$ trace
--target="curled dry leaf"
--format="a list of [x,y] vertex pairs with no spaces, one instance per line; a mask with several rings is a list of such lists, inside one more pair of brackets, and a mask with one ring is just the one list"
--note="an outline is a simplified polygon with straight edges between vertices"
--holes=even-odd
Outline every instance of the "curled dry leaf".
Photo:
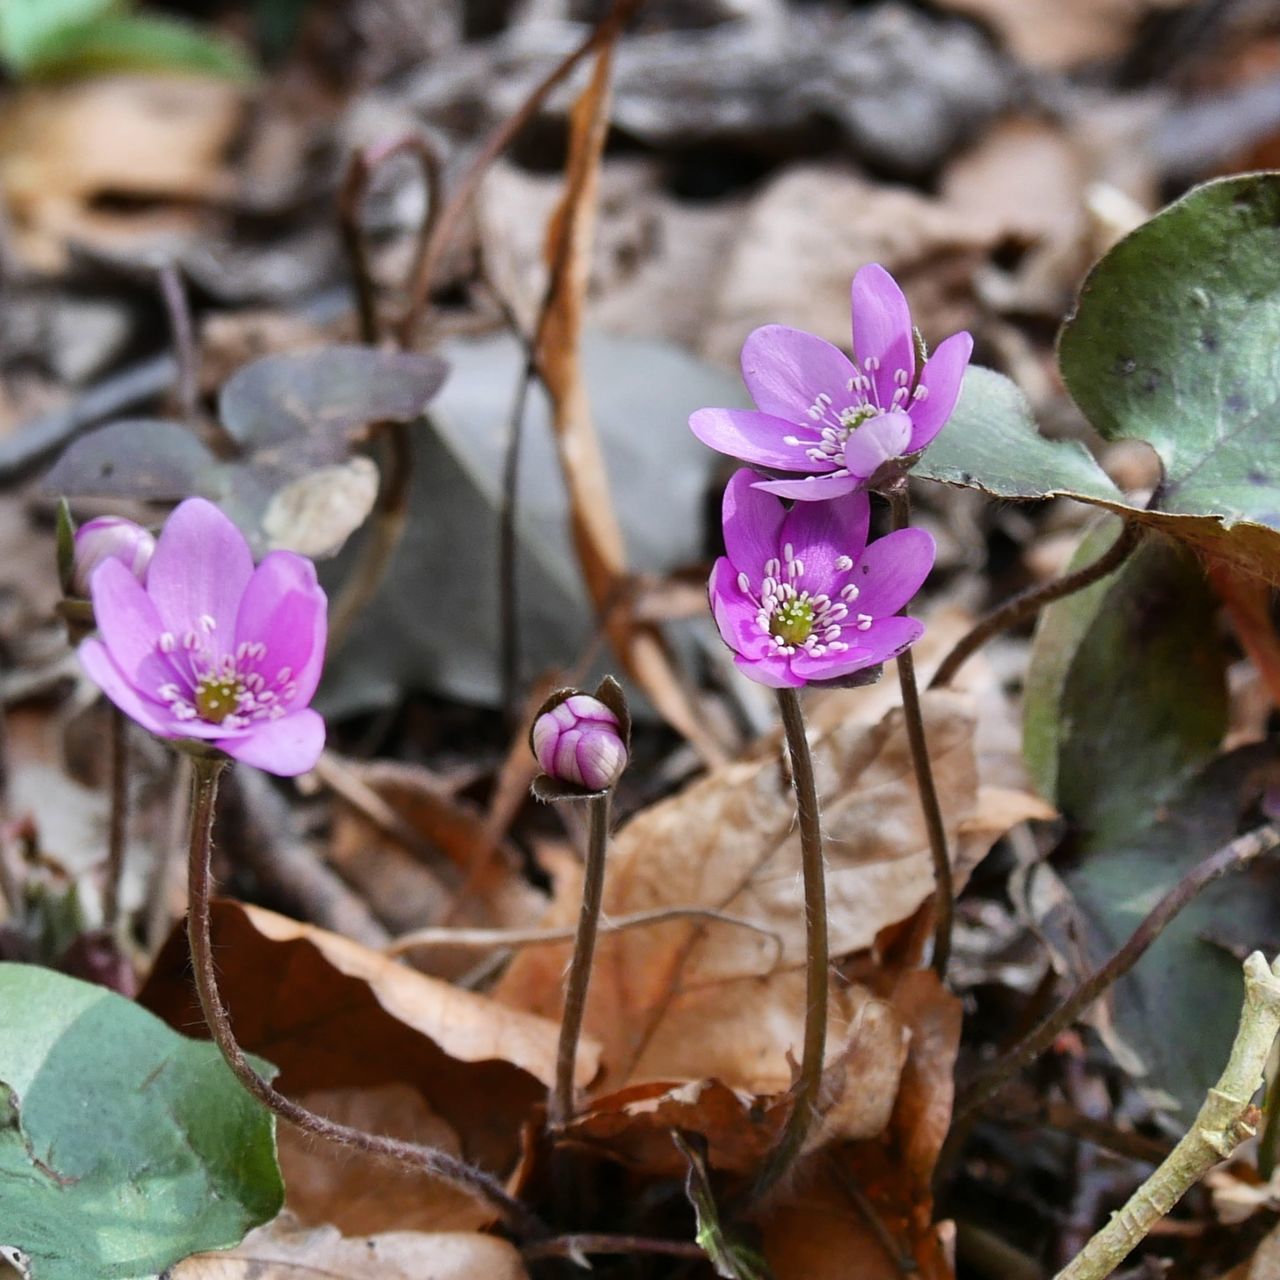
[[420,1280],[425,1276],[438,1280],[525,1280],[526,1272],[515,1249],[505,1241],[471,1232],[427,1233],[400,1231],[354,1238],[342,1236],[334,1227],[305,1229],[285,1216],[249,1235],[238,1247],[229,1251],[194,1255],[167,1273],[171,1280]]
[[[369,1088],[390,1084],[413,1085],[432,1112],[446,1120],[458,1136],[461,1152],[489,1169],[506,1170],[514,1161],[520,1127],[544,1098],[554,1076],[558,1029],[553,1022],[416,972],[346,938],[258,909],[222,899],[213,908],[213,940],[222,991],[241,1044],[279,1067],[278,1088],[293,1097],[319,1090]],[[203,1025],[190,983],[185,937],[177,932],[164,948],[139,999],[172,1025],[190,1033]],[[597,1073],[598,1047],[588,1040],[579,1047],[578,1081],[584,1085]]]

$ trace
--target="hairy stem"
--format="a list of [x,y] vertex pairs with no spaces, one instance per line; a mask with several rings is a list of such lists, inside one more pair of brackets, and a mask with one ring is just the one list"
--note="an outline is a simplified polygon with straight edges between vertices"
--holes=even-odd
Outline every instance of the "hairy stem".
[[984,616],[957,642],[938,667],[929,688],[948,686],[967,659],[995,636],[1032,618],[1047,605],[1084,589],[1115,571],[1135,550],[1146,530],[1137,521],[1125,521],[1120,534],[1108,549],[1092,563],[1049,582],[1031,587],[1014,596]]
[[793,1106],[780,1139],[769,1156],[753,1188],[753,1197],[760,1198],[788,1172],[800,1153],[817,1112],[826,1048],[829,952],[824,860],[819,807],[814,772],[799,695],[795,689],[785,688],[777,692],[790,759],[800,835],[806,923],[806,1006],[802,1060]]
[[574,1115],[576,1057],[585,1010],[603,895],[611,793],[607,792],[588,801],[590,815],[583,895],[567,986],[558,1049],[555,1087],[550,1101],[548,1121],[551,1127],[558,1128],[567,1123]]
[[110,809],[106,874],[103,902],[104,926],[110,930],[115,928],[119,919],[121,892],[127,835],[128,789],[128,749],[126,717],[114,704],[110,704]]
[[1002,1089],[1016,1073],[1050,1047],[1060,1032],[1073,1023],[1096,999],[1136,964],[1167,926],[1209,883],[1280,845],[1280,827],[1269,822],[1233,840],[1197,864],[1161,898],[1121,947],[1098,969],[1080,982],[1061,1004],[1030,1031],[1014,1048],[980,1072],[960,1094],[955,1108],[953,1124],[958,1124]]
[[[954,915],[954,877],[947,846],[946,834],[929,755],[912,652],[908,648],[896,658],[906,728],[923,818],[927,829],[935,882],[934,907],[934,941],[932,966],[941,981],[945,979],[950,954]],[[910,502],[906,481],[902,480],[889,494],[892,517],[892,528],[896,531],[907,527],[910,520]]]
[[1260,952],[1254,952],[1244,963],[1245,999],[1238,1031],[1225,1069],[1216,1086],[1210,1089],[1191,1130],[1173,1151],[1066,1268],[1059,1272],[1056,1280],[1105,1280],[1162,1217],[1169,1213],[1181,1197],[1215,1165],[1229,1157],[1238,1145],[1256,1131],[1258,1113],[1251,1101],[1261,1083],[1264,1066],[1280,1029],[1280,959],[1270,967]]
[[463,1190],[489,1206],[516,1234],[537,1239],[547,1234],[538,1219],[518,1201],[510,1197],[495,1178],[442,1150],[367,1133],[332,1121],[301,1106],[277,1091],[255,1071],[236,1041],[230,1020],[218,989],[211,937],[211,840],[219,778],[226,761],[199,756],[193,759],[193,794],[189,864],[189,892],[188,937],[197,992],[207,1026],[225,1061],[247,1091],[278,1117],[317,1137],[400,1163]]

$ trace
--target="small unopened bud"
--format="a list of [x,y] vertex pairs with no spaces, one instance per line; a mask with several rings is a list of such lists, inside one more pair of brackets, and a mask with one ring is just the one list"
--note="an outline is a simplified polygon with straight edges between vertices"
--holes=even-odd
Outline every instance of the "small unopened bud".
[[593,793],[607,790],[614,785],[626,766],[628,755],[624,727],[616,713],[596,697],[575,692],[540,714],[534,722],[530,740],[538,764],[551,779]]
[[156,545],[155,538],[144,528],[122,517],[104,516],[87,521],[75,531],[70,586],[70,593],[83,600],[90,597],[90,583],[94,570],[108,559],[120,560],[140,582],[144,582],[149,564]]

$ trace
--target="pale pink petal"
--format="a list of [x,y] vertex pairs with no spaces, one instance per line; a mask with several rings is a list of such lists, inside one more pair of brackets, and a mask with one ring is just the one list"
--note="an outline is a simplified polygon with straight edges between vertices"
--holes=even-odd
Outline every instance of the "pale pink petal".
[[759,605],[741,589],[737,581],[737,571],[726,557],[721,557],[715,562],[709,584],[709,596],[714,619],[725,643],[737,653],[752,658],[759,657],[770,647],[768,638],[758,621]]
[[103,561],[93,572],[89,583],[96,624],[115,664],[127,677],[137,683],[145,669],[148,676],[146,683],[152,688],[157,644],[164,628],[154,604],[138,580],[122,562],[114,558]]
[[870,512],[870,500],[865,492],[857,492],[832,501],[817,503],[797,503],[787,514],[779,537],[784,549],[788,544],[803,564],[802,587],[814,594],[834,594],[845,580],[846,572],[838,567],[840,556],[856,563],[866,546]]
[[114,662],[104,643],[94,637],[82,642],[77,652],[81,664],[87,675],[102,691],[119,710],[149,731],[170,738],[180,736],[173,727],[166,707],[143,696]]
[[296,686],[293,703],[304,707],[313,695],[323,667],[327,629],[327,599],[317,580],[314,565],[309,559],[288,551],[269,552],[254,572],[240,602],[234,630],[235,648],[256,642],[266,646],[266,654],[254,664],[270,688],[278,682]]
[[314,768],[324,747],[325,739],[325,722],[317,712],[308,708],[295,711],[279,719],[257,722],[241,735],[217,740],[217,747],[241,762],[281,777],[294,777]]
[[912,424],[910,451],[914,452],[926,446],[939,432],[953,412],[972,351],[973,341],[967,331],[952,335],[943,341],[926,363],[920,377],[920,387],[927,389],[924,398],[914,399],[909,406]]
[[832,344],[810,333],[780,325],[768,325],[753,331],[746,340],[740,357],[743,377],[757,407],[763,412],[802,425],[812,425],[815,420],[810,414],[819,393],[825,393],[838,408],[851,403],[849,384],[856,372],[849,359]]
[[759,474],[743,468],[731,477],[724,492],[722,504],[722,522],[727,555],[737,571],[746,573],[752,589],[758,592],[764,573],[764,564],[779,555],[778,536],[786,511],[781,501],[756,488]]
[[906,413],[895,412],[881,415],[864,423],[851,433],[845,444],[844,459],[846,468],[852,476],[861,481],[871,478],[884,463],[900,457],[909,451],[912,432],[912,421]]
[[[834,464],[816,463],[806,455],[805,449],[815,445],[820,436],[808,426],[757,411],[714,408],[697,410],[689,419],[689,426],[695,436],[709,447],[752,465],[791,471],[829,470]],[[790,445],[785,442],[788,437],[800,443]]]
[[164,525],[148,570],[146,587],[166,628],[180,638],[189,631],[200,631],[202,620],[212,620],[215,630],[205,640],[217,653],[229,653],[240,600],[254,571],[251,553],[243,536],[227,516],[206,499],[192,498],[179,505]]
[[936,553],[934,538],[924,529],[913,527],[889,533],[869,544],[847,579],[858,587],[859,594],[851,612],[868,614],[877,619],[895,614],[912,599],[932,569]]
[[776,496],[806,502],[836,498],[854,492],[859,486],[858,480],[843,470],[832,475],[809,476],[793,480],[759,480],[754,483],[753,488]]
[[879,264],[867,264],[856,273],[851,289],[853,347],[859,367],[865,369],[869,359],[878,364],[878,368],[869,372],[876,389],[879,404],[888,409],[898,384],[894,375],[900,370],[906,370],[908,386],[913,381],[915,368],[913,332],[909,310],[905,297],[893,277]]
[[739,655],[735,659],[735,664],[743,674],[755,682],[773,688],[789,688],[801,687],[806,681],[793,671],[789,660],[786,656],[766,657],[754,659]]

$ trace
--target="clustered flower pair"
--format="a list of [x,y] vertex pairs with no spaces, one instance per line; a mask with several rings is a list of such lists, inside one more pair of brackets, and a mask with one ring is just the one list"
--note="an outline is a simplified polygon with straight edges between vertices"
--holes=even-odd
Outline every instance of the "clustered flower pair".
[[853,679],[901,653],[921,636],[923,625],[898,613],[919,589],[933,565],[936,547],[928,532],[910,527],[868,543],[869,487],[898,480],[945,424],[955,405],[973,344],[967,332],[948,337],[917,372],[915,335],[905,298],[888,272],[875,264],[860,269],[852,284],[853,360],[816,335],[774,324],[751,333],[742,351],[742,373],[757,410],[701,409],[690,418],[690,427],[701,441],[752,466],[733,475],[723,498],[723,528],[727,555],[716,561],[709,584],[712,612],[740,670],[758,683],[781,688]]

